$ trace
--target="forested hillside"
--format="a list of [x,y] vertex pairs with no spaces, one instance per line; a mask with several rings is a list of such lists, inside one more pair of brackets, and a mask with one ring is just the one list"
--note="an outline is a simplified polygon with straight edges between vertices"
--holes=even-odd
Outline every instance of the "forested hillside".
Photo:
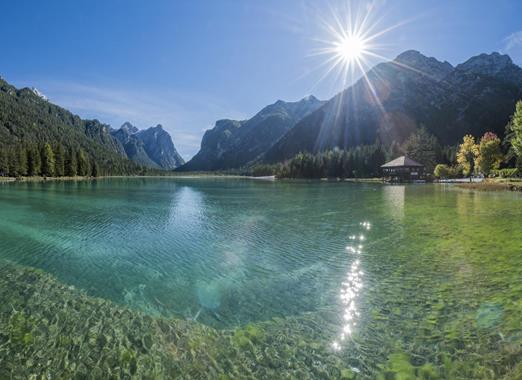
[[83,120],[78,116],[48,101],[35,90],[27,88],[17,89],[0,78],[0,175],[8,175],[12,176],[31,175],[59,176],[64,175],[114,175],[140,173],[142,168],[127,159],[121,147],[111,135],[109,126],[96,120]]

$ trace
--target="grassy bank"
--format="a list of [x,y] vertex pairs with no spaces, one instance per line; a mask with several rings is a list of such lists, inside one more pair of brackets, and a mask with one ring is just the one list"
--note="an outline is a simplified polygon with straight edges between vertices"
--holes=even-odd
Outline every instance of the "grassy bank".
[[457,186],[464,189],[482,191],[522,191],[522,180],[517,178],[507,178],[503,179],[489,179],[482,182],[472,183],[461,183],[457,184]]

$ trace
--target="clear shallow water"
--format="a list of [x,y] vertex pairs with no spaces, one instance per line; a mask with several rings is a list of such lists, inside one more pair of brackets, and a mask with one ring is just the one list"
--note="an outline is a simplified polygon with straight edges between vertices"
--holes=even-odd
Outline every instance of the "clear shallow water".
[[[113,179],[84,182],[3,184],[0,188],[0,260],[42,269],[64,283],[82,289],[89,295],[104,298],[154,316],[194,320],[226,332],[253,323],[274,323],[265,329],[277,335],[290,332],[325,350],[324,355],[335,355],[351,373],[373,377],[376,373],[410,371],[409,364],[419,377],[422,366],[431,365],[440,376],[448,375],[451,367],[464,378],[481,378],[482,373],[468,372],[483,368],[484,376],[509,373],[522,359],[522,224],[522,196],[511,193],[479,193],[432,185],[406,186],[312,182],[270,182],[229,179],[161,179]],[[242,333],[233,341],[241,346]],[[281,354],[276,343],[268,344]]]

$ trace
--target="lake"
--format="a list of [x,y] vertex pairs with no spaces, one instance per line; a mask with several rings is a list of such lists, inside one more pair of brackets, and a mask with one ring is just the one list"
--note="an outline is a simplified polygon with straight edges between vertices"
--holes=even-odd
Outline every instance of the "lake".
[[272,378],[276,377],[339,378],[515,378],[522,372],[522,195],[514,193],[488,193],[465,191],[450,185],[398,185],[208,178],[117,178],[81,181],[0,184],[0,298],[0,352],[0,378],[14,373],[24,377],[35,373],[61,377],[117,377]]

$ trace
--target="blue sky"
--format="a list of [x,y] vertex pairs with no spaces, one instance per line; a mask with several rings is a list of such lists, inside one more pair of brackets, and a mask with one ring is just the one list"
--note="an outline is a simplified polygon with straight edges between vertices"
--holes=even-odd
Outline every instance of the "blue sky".
[[[478,53],[497,51],[509,54],[517,64],[522,64],[522,1],[450,1],[386,0],[366,1],[274,0],[154,1],[114,0],[38,1],[3,1],[0,7],[0,37],[1,43],[0,76],[17,86],[35,86],[55,102],[84,117],[97,118],[116,127],[128,120],[142,128],[160,123],[172,134],[176,147],[186,159],[197,152],[203,132],[221,118],[249,118],[264,106],[279,99],[295,101],[311,93],[322,99],[328,99],[348,84],[337,80],[335,72],[323,78],[327,68],[323,64],[327,57],[312,54],[330,37],[323,26],[348,9],[363,15],[372,3],[371,21],[378,31],[397,26],[377,39],[381,56],[391,59],[404,50],[415,49],[455,65]],[[374,65],[380,59],[371,59],[367,64]]]

